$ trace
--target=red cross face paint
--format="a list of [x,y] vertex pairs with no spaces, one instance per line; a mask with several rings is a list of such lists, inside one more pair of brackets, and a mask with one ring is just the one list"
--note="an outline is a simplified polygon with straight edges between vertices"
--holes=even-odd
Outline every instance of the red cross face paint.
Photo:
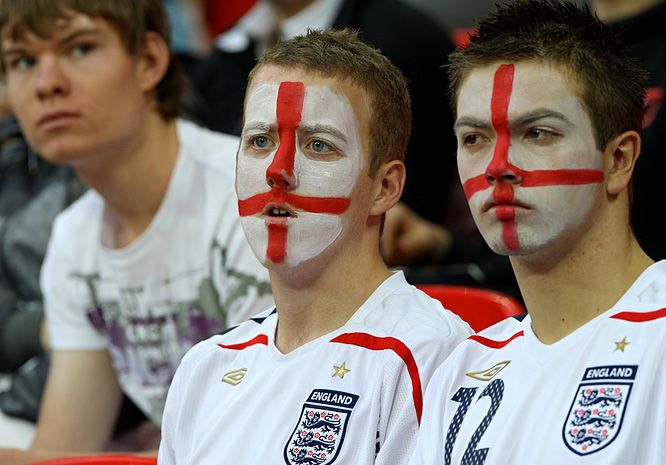
[[543,63],[522,62],[515,64],[494,65],[473,70],[460,88],[455,129],[458,142],[457,158],[461,180],[476,223],[488,244],[496,253],[526,255],[550,245],[564,243],[588,227],[603,197],[604,174],[602,152],[597,150],[591,121],[582,103],[565,76],[556,68]]
[[282,264],[292,267],[317,256],[331,245],[342,232],[346,214],[351,203],[351,194],[363,166],[363,155],[357,118],[350,102],[343,94],[327,86],[285,81],[260,83],[251,89],[246,104],[244,125],[237,166],[237,189],[241,221],[250,245],[257,256],[265,265]]

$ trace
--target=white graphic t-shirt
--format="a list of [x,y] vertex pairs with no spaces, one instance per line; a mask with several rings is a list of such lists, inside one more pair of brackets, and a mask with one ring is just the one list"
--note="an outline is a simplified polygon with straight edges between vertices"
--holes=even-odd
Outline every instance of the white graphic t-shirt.
[[256,259],[248,245],[240,225],[234,188],[234,165],[238,139],[203,129],[189,122],[178,121],[180,151],[163,201],[151,224],[138,239],[122,249],[109,249],[102,246],[104,200],[92,189],[56,218],[41,277],[51,344],[54,349],[109,349],[122,389],[155,423],[159,425],[169,384],[184,353],[196,343],[267,308],[272,302],[266,271]]

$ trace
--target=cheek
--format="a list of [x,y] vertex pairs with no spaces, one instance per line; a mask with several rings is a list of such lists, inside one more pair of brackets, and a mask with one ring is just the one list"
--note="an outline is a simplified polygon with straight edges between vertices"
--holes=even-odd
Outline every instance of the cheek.
[[457,160],[458,172],[460,180],[463,184],[470,179],[486,173],[488,165],[490,162],[492,154],[487,156],[483,153],[476,153],[472,154],[466,153],[458,153]]
[[269,165],[274,156],[275,151],[265,158],[258,158],[246,155],[240,152],[238,158],[236,173],[237,185],[237,192],[239,199],[245,199],[257,193],[267,191],[268,187],[266,181],[266,172]]
[[297,191],[302,195],[317,197],[349,197],[358,177],[360,167],[357,162],[357,157],[354,153],[334,161],[326,161],[314,160],[307,157],[300,153],[297,153],[295,166],[295,170],[298,180],[298,186]]

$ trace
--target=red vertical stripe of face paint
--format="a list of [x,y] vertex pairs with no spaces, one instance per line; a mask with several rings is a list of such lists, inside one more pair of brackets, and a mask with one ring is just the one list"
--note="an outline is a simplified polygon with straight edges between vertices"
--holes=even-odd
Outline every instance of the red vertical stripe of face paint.
[[276,180],[280,180],[285,176],[293,176],[294,168],[296,145],[296,130],[301,120],[301,116],[304,97],[304,84],[301,82],[282,82],[279,87],[277,99],[277,105],[276,112],[278,128],[279,142],[279,146],[274,158],[267,170],[267,177]]
[[497,140],[492,160],[487,169],[487,173],[501,183],[503,172],[510,167],[508,160],[508,153],[510,145],[510,132],[508,126],[508,109],[511,96],[514,74],[514,65],[510,64],[500,66],[497,70],[494,77],[493,92],[491,99],[491,109],[492,123],[497,135]]
[[286,256],[287,228],[287,224],[268,224],[268,244],[267,257],[274,263],[282,263]]
[[[497,140],[492,160],[487,169],[488,175],[494,178],[496,182],[493,197],[496,202],[505,203],[512,202],[514,195],[513,186],[502,179],[507,169],[512,169],[508,159],[508,154],[511,142],[508,124],[508,109],[511,96],[514,74],[514,65],[510,64],[500,65],[494,76],[493,93],[491,99],[491,113],[493,126],[497,135]],[[515,219],[515,208],[509,206],[505,207],[496,207],[495,212],[496,218],[502,222],[502,238],[505,245],[510,251],[518,251],[520,246]]]
[[[304,96],[304,84],[300,82],[282,82],[279,87],[277,99],[276,112],[279,140],[279,146],[274,158],[267,170],[267,177],[276,180],[282,180],[284,175],[293,177],[296,147],[296,131],[301,119]],[[286,256],[287,234],[287,224],[269,224],[268,229],[267,257],[274,263],[282,263]]]

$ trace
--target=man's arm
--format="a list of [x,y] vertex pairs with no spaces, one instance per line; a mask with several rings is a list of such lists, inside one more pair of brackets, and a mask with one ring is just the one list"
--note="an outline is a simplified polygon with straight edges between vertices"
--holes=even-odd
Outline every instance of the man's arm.
[[111,436],[122,399],[122,395],[110,357],[106,350],[58,350],[53,352],[35,438],[31,450],[92,451],[104,450]]
[[46,386],[40,412],[35,439],[29,451],[18,451],[12,450],[0,451],[0,463],[9,465],[28,464],[36,461],[75,455],[82,452],[93,453],[104,450],[111,436],[122,400],[122,394],[108,352],[104,350],[58,350],[53,352]]

